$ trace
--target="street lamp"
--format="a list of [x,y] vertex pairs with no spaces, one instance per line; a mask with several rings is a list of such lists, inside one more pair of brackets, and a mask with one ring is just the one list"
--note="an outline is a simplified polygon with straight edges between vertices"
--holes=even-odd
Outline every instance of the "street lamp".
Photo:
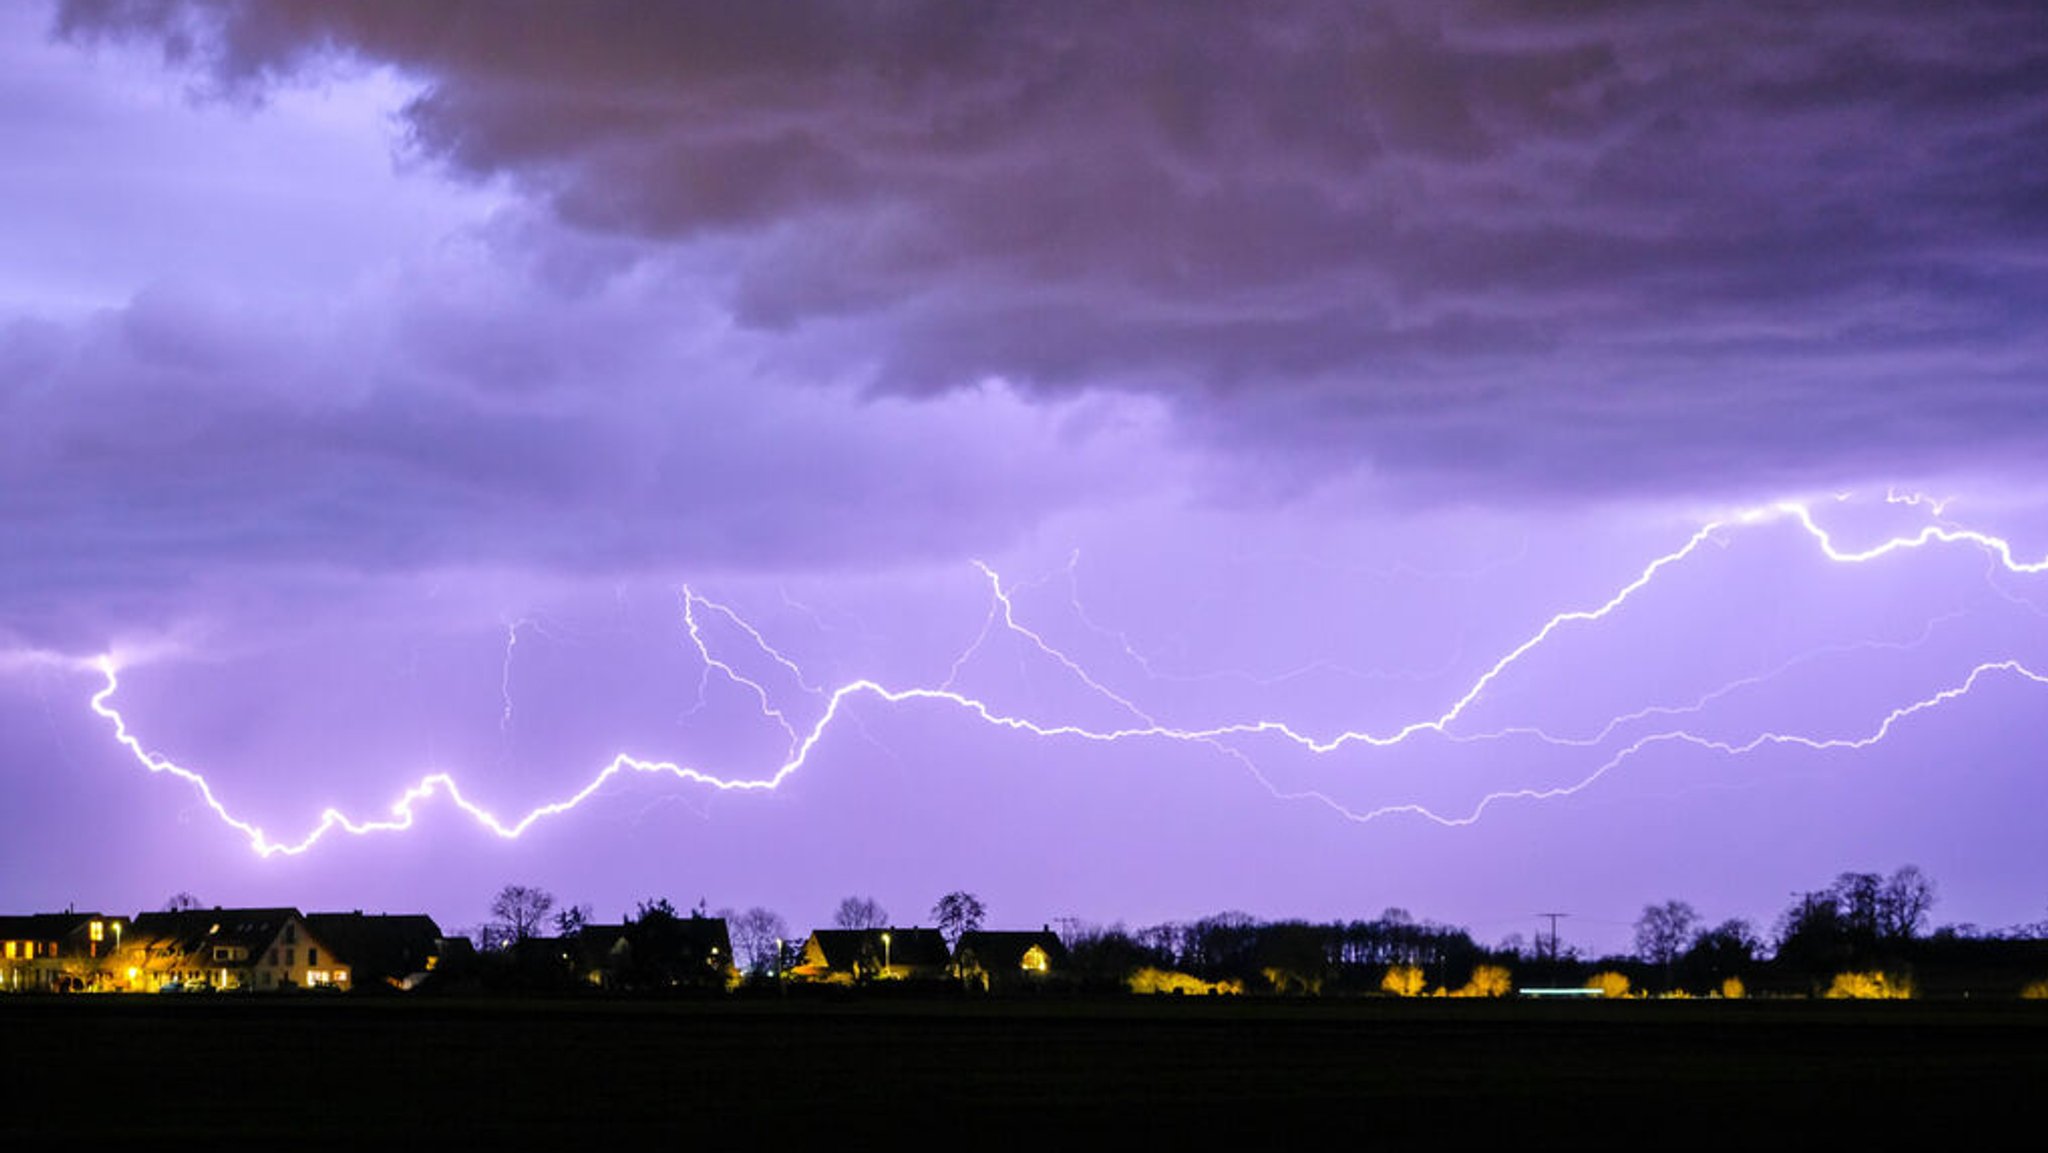
[[885,930],[881,935],[881,939],[885,950],[885,960],[883,976],[887,977],[891,968],[890,955],[891,936],[889,932]]

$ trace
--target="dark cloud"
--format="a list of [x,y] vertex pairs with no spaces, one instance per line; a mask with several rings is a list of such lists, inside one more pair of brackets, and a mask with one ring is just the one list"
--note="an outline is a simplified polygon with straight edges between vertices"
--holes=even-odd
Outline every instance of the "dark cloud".
[[748,358],[744,341],[686,354],[661,344],[659,319],[503,286],[488,303],[467,303],[424,289],[375,302],[407,320],[385,333],[356,319],[320,325],[284,312],[271,339],[221,318],[253,309],[166,284],[82,323],[18,321],[0,332],[0,515],[10,539],[0,563],[0,631],[22,628],[74,602],[178,599],[223,574],[290,569],[364,574],[503,569],[604,578],[723,568],[825,571],[991,548],[1051,511],[1127,489],[1138,475],[1132,438],[1091,435],[1085,403],[1036,412],[1001,391],[952,395],[933,404],[858,399],[849,388],[788,387],[723,365]]
[[[1994,447],[2031,457],[2048,433],[2037,410],[2048,167],[2048,19],[2031,3],[1570,5],[1547,10],[1500,4],[715,4],[78,2],[61,11],[66,35],[148,36],[228,91],[250,92],[344,59],[393,64],[427,86],[405,113],[413,147],[465,177],[510,179],[572,228],[670,251],[717,252],[732,313],[797,363],[827,347],[871,368],[873,388],[928,395],[1000,375],[1030,390],[1141,389],[1166,395],[1194,428],[1293,457],[1303,440],[1342,460],[1520,492],[1585,483],[1589,440],[1627,458],[1601,484],[1696,484],[1699,471],[1821,477]],[[1992,430],[1944,418],[1957,388],[1998,419]]]

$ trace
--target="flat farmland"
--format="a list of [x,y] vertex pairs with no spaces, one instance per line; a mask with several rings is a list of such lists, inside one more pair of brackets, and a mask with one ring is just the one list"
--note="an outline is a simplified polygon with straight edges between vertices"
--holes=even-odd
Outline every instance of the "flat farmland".
[[2048,1005],[2026,1002],[1649,1002],[1581,1003],[1212,999],[536,1001],[225,997],[0,998],[0,1133],[98,1140],[294,1136],[345,1144],[461,1140],[587,1143],[612,1136],[731,1141],[894,1130],[902,1140],[1043,1140],[1113,1133],[1266,1135],[1275,1139],[1485,1137],[1544,1147],[1623,1144],[1683,1135],[1765,1140],[1877,1136],[1946,1142],[2037,1122],[2048,1096]]

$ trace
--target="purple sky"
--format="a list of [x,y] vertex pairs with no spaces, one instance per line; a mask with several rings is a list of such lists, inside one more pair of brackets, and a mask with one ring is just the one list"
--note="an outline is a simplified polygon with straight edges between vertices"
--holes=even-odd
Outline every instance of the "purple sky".
[[[913,923],[948,889],[979,892],[999,925],[1253,915],[1364,918],[1395,904],[1497,941],[1556,910],[1581,948],[1622,948],[1644,903],[1672,898],[1767,925],[1796,889],[1916,862],[1941,886],[1936,919],[1998,927],[2044,915],[2047,698],[2048,478],[2048,18],[2036,2],[1572,5],[1551,16],[1496,3],[723,5],[87,1],[0,8],[0,909],[152,908],[180,889],[211,902],[424,911],[466,928],[505,882],[537,883],[614,919],[645,897],[776,909],[801,930],[857,892]],[[505,824],[580,793],[620,753],[734,783],[769,779],[809,749],[772,791],[628,771],[507,840],[438,793],[404,832],[328,833],[291,855],[330,810],[369,823],[434,772]],[[206,780],[150,772],[92,705],[110,654],[137,747]]]

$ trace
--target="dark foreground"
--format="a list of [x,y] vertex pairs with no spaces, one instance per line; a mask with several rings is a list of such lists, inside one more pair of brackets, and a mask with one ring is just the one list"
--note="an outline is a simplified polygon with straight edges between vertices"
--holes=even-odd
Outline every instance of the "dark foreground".
[[0,998],[0,1133],[91,1139],[291,1135],[344,1144],[531,1136],[584,1148],[610,1136],[753,1143],[782,1136],[892,1132],[891,1141],[1012,1145],[1092,1135],[1235,1133],[1276,1139],[1488,1136],[1537,1147],[1606,1146],[1711,1134],[1781,1144],[1787,1137],[1900,1137],[1950,1143],[2037,1118],[2048,1087],[2048,1006],[2036,1003],[1596,1003],[1193,1000],[993,1002],[538,1002],[216,998]]

